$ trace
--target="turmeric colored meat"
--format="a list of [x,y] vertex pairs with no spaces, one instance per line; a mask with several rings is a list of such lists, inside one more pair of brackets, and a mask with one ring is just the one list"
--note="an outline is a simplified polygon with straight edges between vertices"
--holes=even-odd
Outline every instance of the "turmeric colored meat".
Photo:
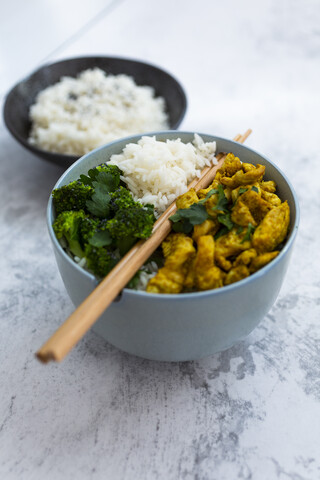
[[253,273],[269,263],[272,260],[279,254],[279,251],[274,251],[272,252],[267,252],[259,255],[254,258],[250,264],[250,273]]
[[193,204],[198,202],[199,200],[197,194],[194,189],[191,189],[185,193],[177,198],[176,201],[176,205],[178,209],[184,209],[189,207]]
[[197,241],[201,236],[210,234],[214,236],[216,234],[220,227],[220,223],[215,219],[207,219],[202,223],[198,225],[195,225],[194,228],[192,237],[194,241]]
[[214,238],[210,235],[204,235],[198,239],[198,248],[193,268],[195,273],[195,285],[198,290],[205,290],[222,287],[223,285],[223,278],[224,276],[222,272],[218,267],[214,265]]
[[234,267],[228,272],[228,273],[225,278],[224,285],[228,285],[232,283],[234,283],[243,279],[249,276],[250,274],[248,267],[244,265],[239,265]]
[[284,240],[287,234],[290,220],[290,209],[288,204],[285,200],[285,202],[269,211],[255,231],[252,238],[252,245],[259,253],[272,251]]
[[218,266],[226,271],[230,270],[232,266],[232,262],[227,258],[238,255],[243,251],[248,250],[251,246],[251,240],[245,240],[245,231],[240,234],[237,233],[237,229],[233,228],[230,232],[224,235],[217,239],[216,243],[215,254],[215,260]]
[[261,180],[261,179],[265,172],[265,166],[257,164],[256,167],[245,172],[242,170],[237,171],[231,178],[225,176],[220,178],[220,182],[224,185],[231,188],[235,188],[239,186],[249,185],[257,181]]
[[241,195],[238,199],[235,205],[232,210],[232,220],[239,225],[245,226],[249,223],[255,226],[257,226],[268,212],[273,206],[266,201],[256,192],[251,189]]
[[156,275],[148,283],[147,288],[147,292],[156,293],[179,293],[182,291],[184,280],[188,270],[188,262],[196,252],[191,238],[181,233],[176,233],[174,234],[170,234],[164,242],[162,246],[165,259],[164,267],[159,269]]
[[[188,235],[181,233],[170,234],[162,244],[164,265],[148,283],[147,291],[157,293],[175,293],[201,291],[223,287],[246,278],[272,261],[279,253],[279,246],[287,236],[290,219],[290,209],[288,203],[282,201],[276,194],[276,184],[273,180],[264,181],[265,166],[242,163],[238,157],[230,153],[217,173],[215,178],[210,186],[197,192],[193,189],[180,196],[176,201],[178,209],[187,209],[194,204],[199,204],[192,211],[192,217],[197,209],[202,210],[198,217],[203,218],[203,205],[205,206],[208,218],[201,223],[192,220],[193,229]],[[213,193],[207,198],[209,192]]]

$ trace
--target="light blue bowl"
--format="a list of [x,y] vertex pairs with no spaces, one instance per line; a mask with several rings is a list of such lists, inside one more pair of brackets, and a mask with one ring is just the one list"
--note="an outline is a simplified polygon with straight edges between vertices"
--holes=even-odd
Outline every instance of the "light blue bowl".
[[[289,234],[285,245],[278,256],[266,266],[246,279],[219,289],[202,292],[182,294],[152,294],[124,289],[120,297],[111,305],[94,326],[93,330],[119,349],[144,358],[163,361],[185,361],[198,359],[210,355],[228,348],[248,335],[264,317],[275,302],[285,276],[297,231],[299,220],[299,209],[297,197],[287,178],[271,161],[254,151],[236,142],[205,134],[200,134],[204,141],[217,141],[217,151],[232,152],[242,160],[254,164],[258,163],[266,165],[265,179],[272,179],[277,183],[279,197],[288,201],[291,211],[291,221]],[[48,228],[59,270],[68,293],[75,306],[79,305],[98,284],[95,277],[80,267],[63,251],[51,227],[55,217],[52,201],[50,197],[47,213]],[[141,134],[116,141],[93,151],[78,160],[61,177],[54,188],[59,187],[79,178],[80,174],[86,174],[89,169],[108,160],[112,154],[120,153],[127,143],[139,141]],[[181,138],[183,142],[193,141],[194,133],[169,131],[149,134],[160,140]]]

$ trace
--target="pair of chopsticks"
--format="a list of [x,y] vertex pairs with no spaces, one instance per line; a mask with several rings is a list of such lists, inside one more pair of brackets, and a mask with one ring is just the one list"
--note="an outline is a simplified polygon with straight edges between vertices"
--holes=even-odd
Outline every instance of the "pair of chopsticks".
[[[172,224],[168,218],[178,210],[174,201],[154,224],[152,235],[146,240],[140,240],[131,249],[83,302],[68,318],[51,337],[40,349],[36,354],[37,358],[45,364],[51,360],[61,361],[78,342],[97,320],[127,284],[134,275],[158,247],[170,232]],[[206,188],[212,183],[217,171],[221,166],[225,158],[226,154],[221,153],[216,156],[218,162],[215,166],[206,167],[202,170],[200,178],[196,178],[189,184],[188,189],[193,188],[197,191],[201,189]],[[251,133],[251,128],[242,135],[238,134],[233,140],[238,142],[243,143]]]

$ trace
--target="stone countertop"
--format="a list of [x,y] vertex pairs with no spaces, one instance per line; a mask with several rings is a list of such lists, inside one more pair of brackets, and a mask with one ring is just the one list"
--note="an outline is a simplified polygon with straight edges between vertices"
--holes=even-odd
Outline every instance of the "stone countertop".
[[226,1],[222,2],[167,0],[111,1],[71,2],[35,2],[32,6],[20,0],[1,5],[0,36],[2,51],[0,90],[2,100],[13,83],[45,61],[88,54],[116,55],[142,59],[160,65],[181,79],[188,95],[189,107],[181,129],[230,137],[251,127],[254,131],[246,143],[278,164],[294,185],[300,201],[301,224],[287,276],[278,298],[270,312],[248,338],[229,350],[196,362],[158,363],[133,357],[118,350],[90,331],[62,364],[41,365],[34,359],[34,352],[74,309],[58,273],[46,228],[45,211],[49,192],[63,170],[38,159],[21,148],[0,123],[1,241],[0,439],[0,479],[32,479],[191,480],[276,479],[315,480],[320,478],[320,387],[319,326],[320,310],[319,195],[320,157],[319,153],[320,65],[319,2],[315,0]]

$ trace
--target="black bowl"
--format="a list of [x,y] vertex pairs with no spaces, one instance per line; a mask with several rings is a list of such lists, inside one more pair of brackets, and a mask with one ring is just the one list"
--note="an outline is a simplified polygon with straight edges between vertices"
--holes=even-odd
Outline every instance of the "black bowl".
[[156,96],[160,96],[165,99],[170,129],[177,129],[185,115],[187,103],[185,92],[179,82],[168,73],[158,67],[142,62],[129,59],[113,57],[82,57],[69,59],[46,65],[42,67],[14,86],[7,95],[3,112],[5,124],[12,135],[26,148],[41,158],[58,164],[67,167],[77,160],[79,156],[59,154],[43,150],[30,144],[28,140],[31,124],[29,117],[30,106],[35,102],[36,95],[45,88],[56,83],[64,76],[76,77],[81,72],[89,68],[97,67],[108,73],[116,75],[122,73],[133,77],[137,85],[147,85],[154,88]]

